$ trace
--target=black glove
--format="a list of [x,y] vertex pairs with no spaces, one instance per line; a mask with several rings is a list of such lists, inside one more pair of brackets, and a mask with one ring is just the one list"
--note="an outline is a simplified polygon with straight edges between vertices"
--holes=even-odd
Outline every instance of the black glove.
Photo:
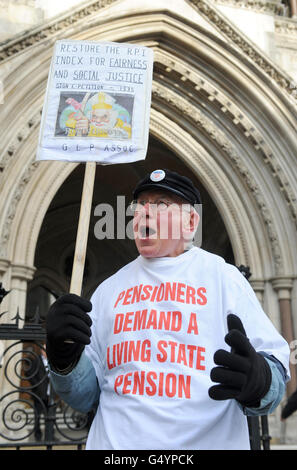
[[241,321],[237,316],[233,314],[227,315],[228,333],[225,337],[225,341],[231,348],[231,353],[221,349],[215,352],[214,357],[214,363],[222,367],[214,367],[211,371],[210,377],[213,382],[218,382],[221,384],[210,387],[208,392],[210,397],[215,400],[222,400],[235,398],[242,406],[249,407],[259,407],[261,399],[265,396],[270,387],[272,378],[270,367],[262,355],[256,352],[246,335],[245,330]]
[[[46,331],[47,335],[46,346],[46,351],[48,359],[51,365],[61,370],[66,368],[72,363],[79,358],[86,344],[90,343],[92,321],[90,317],[86,312],[92,311],[92,304],[87,300],[74,294],[66,294],[57,299],[51,306],[47,315],[46,322]],[[69,339],[74,343],[68,343],[64,341]]]

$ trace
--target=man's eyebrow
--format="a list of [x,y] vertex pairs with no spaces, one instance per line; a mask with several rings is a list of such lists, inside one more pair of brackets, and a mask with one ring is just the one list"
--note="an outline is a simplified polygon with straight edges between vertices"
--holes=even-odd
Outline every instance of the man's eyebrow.
[[191,204],[180,196],[165,192],[163,193],[153,192],[149,192],[145,193],[145,191],[143,196],[140,194],[137,200],[141,201],[146,200],[151,198],[151,197],[156,199],[154,200],[161,199],[169,200],[167,201],[170,202],[178,204],[186,204],[184,205]]

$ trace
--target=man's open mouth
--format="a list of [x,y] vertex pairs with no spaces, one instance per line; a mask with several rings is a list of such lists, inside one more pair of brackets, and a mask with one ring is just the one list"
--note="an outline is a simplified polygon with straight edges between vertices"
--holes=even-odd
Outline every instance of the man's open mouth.
[[151,227],[147,226],[143,226],[139,228],[139,233],[141,238],[147,238],[152,237],[155,233],[156,235],[156,230],[155,230]]

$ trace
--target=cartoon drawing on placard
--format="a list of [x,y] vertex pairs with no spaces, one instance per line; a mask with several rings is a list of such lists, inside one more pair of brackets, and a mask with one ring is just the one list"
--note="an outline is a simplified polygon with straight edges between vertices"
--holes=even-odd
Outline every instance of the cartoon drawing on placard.
[[100,93],[66,92],[61,92],[56,124],[55,137],[91,137],[119,139],[131,139],[132,133],[132,120],[134,101],[134,96],[127,94],[99,92]]

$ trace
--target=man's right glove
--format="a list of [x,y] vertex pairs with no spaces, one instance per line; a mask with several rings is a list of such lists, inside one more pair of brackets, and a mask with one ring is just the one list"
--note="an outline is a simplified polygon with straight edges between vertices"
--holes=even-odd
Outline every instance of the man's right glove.
[[[87,300],[74,294],[66,294],[57,299],[51,306],[47,315],[46,322],[46,332],[47,336],[46,343],[46,349],[47,357],[51,365],[61,370],[65,369],[75,361],[78,360],[85,346],[90,343],[92,320],[86,312],[92,311],[92,304]],[[73,340],[72,344],[64,340]]]

